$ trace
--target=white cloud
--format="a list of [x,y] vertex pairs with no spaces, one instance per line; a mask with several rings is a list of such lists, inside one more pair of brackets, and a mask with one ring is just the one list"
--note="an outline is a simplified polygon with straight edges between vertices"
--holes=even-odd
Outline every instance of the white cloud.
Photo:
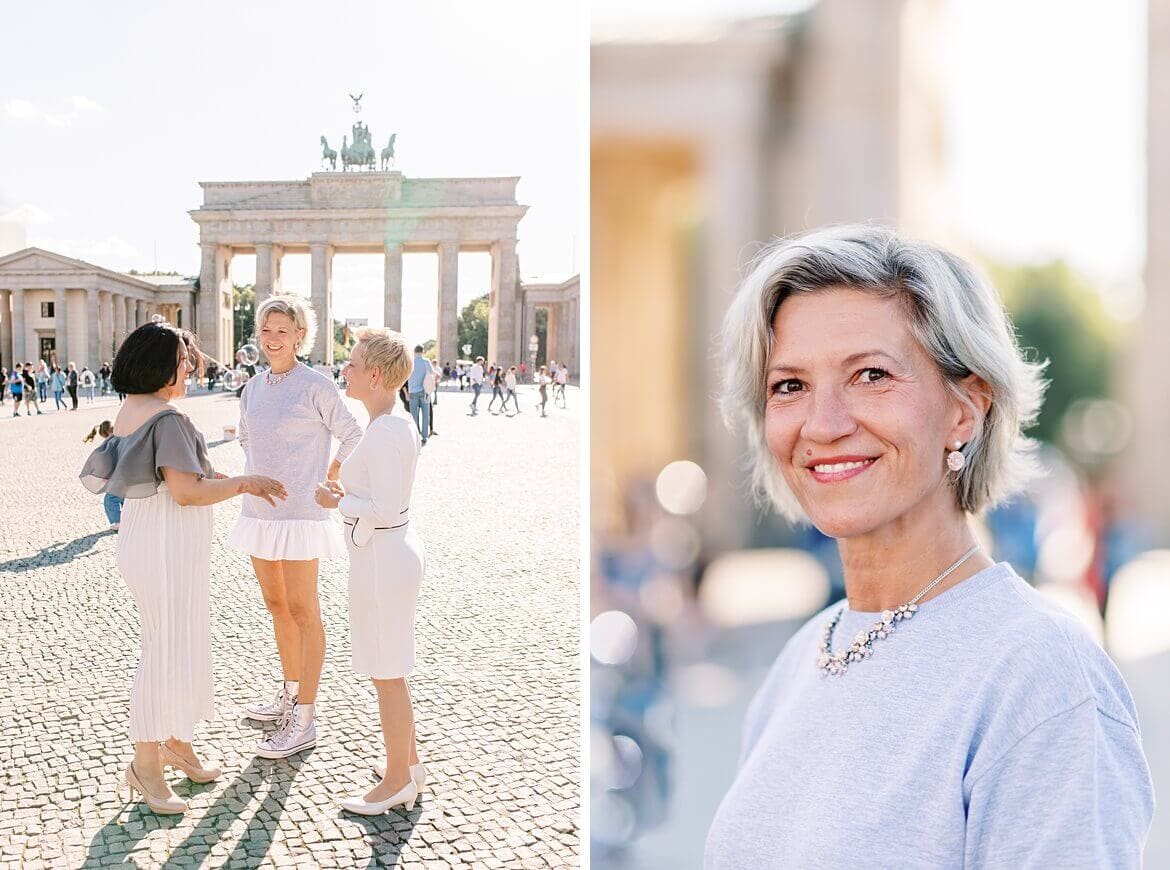
[[52,219],[51,215],[42,209],[30,203],[24,203],[9,211],[0,215],[0,220],[13,221],[28,226],[48,224]]
[[45,113],[44,118],[45,122],[51,126],[58,127],[70,127],[77,113],[59,114],[53,114]]
[[73,105],[75,109],[101,112],[105,111],[104,107],[95,101],[84,96],[76,95],[72,98]]
[[5,110],[9,117],[19,119],[37,118],[42,114],[37,106],[30,101],[17,98],[11,99],[5,104]]

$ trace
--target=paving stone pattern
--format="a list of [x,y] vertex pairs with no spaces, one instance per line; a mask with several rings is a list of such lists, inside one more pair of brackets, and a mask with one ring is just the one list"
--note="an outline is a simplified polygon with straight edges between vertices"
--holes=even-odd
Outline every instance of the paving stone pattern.
[[[420,753],[430,772],[429,788],[416,808],[365,820],[339,812],[335,800],[372,786],[371,764],[381,756],[376,704],[370,682],[350,671],[345,561],[322,562],[321,596],[329,648],[318,703],[319,745],[287,761],[255,758],[253,748],[267,727],[242,718],[244,704],[274,693],[280,674],[270,623],[248,561],[224,543],[240,508],[236,499],[216,507],[211,588],[217,718],[197,729],[196,747],[226,768],[220,781],[201,787],[170,771],[173,788],[191,802],[185,817],[165,817],[119,799],[116,785],[132,753],[127,734],[129,688],[138,655],[138,615],[115,564],[116,536],[108,530],[99,498],[83,490],[76,476],[91,447],[81,441],[90,428],[117,411],[111,399],[74,412],[11,420],[9,404],[0,407],[0,584],[0,867],[435,867],[532,868],[579,865],[580,756],[579,585],[579,392],[569,389],[569,408],[539,419],[530,389],[522,390],[520,416],[466,415],[469,393],[443,392],[437,410],[438,436],[423,450],[411,513],[426,545],[428,565],[417,618],[418,658],[412,682]],[[215,467],[229,474],[242,472],[241,448],[222,439],[222,428],[238,416],[234,399],[220,393],[187,397],[180,404],[205,434]]]

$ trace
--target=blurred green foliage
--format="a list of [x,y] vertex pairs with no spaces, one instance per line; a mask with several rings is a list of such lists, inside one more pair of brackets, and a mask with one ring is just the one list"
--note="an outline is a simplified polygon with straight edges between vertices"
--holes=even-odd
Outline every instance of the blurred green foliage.
[[988,272],[1001,293],[1012,319],[1021,348],[1030,361],[1048,361],[1045,377],[1049,384],[1038,423],[1028,434],[1050,443],[1057,443],[1062,419],[1069,406],[1077,399],[1108,397],[1111,391],[1122,331],[1116,320],[1105,310],[1099,294],[1088,280],[1061,260],[1027,264],[987,263]]

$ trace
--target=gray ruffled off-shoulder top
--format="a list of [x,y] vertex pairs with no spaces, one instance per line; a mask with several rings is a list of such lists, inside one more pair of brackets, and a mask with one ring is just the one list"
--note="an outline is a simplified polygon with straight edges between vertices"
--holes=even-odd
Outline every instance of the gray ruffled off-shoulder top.
[[164,480],[161,469],[167,467],[208,477],[214,475],[203,436],[185,415],[176,410],[168,409],[158,412],[127,437],[112,435],[89,455],[79,476],[83,485],[93,493],[107,493],[131,499],[149,497],[157,493],[159,486]]

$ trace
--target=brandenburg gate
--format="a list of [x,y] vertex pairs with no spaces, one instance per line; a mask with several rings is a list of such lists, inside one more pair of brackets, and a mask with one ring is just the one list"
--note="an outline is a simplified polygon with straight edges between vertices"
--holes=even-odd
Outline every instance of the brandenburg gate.
[[332,298],[332,258],[338,252],[384,254],[384,324],[401,329],[403,253],[434,251],[438,253],[438,290],[437,357],[441,362],[461,357],[457,344],[457,272],[459,251],[491,252],[492,261],[489,322],[488,359],[506,366],[526,359],[517,258],[517,228],[528,207],[516,203],[517,178],[407,178],[397,171],[336,171],[315,173],[303,181],[202,182],[203,204],[190,212],[200,231],[201,261],[196,324],[205,351],[222,362],[232,362],[235,350],[230,263],[235,254],[256,254],[256,302],[281,290],[281,261],[284,254],[308,253],[311,257],[311,300],[320,323],[310,362],[333,363]]

